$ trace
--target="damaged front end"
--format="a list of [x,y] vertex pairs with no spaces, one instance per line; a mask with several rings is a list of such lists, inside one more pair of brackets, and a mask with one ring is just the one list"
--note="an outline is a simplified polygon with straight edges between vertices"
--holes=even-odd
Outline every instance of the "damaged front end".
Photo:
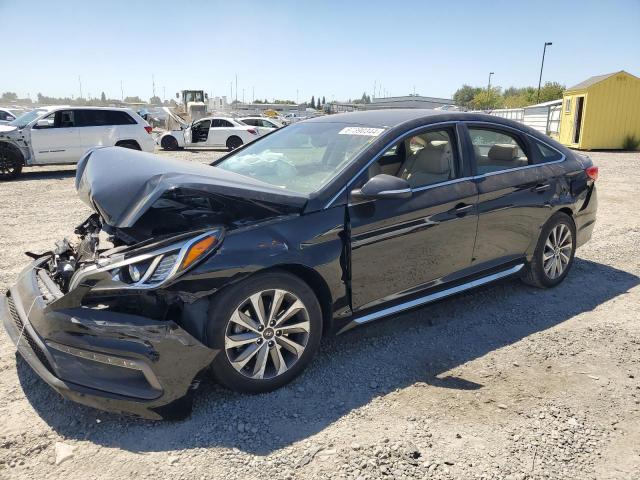
[[197,375],[210,364],[216,353],[181,325],[190,308],[178,294],[162,288],[174,281],[201,258],[216,249],[222,240],[223,229],[215,229],[174,237],[161,242],[114,246],[109,240],[100,241],[103,234],[98,217],[94,215],[78,228],[79,242],[74,244],[65,239],[57,244],[55,250],[35,257],[34,262],[22,272],[17,283],[9,290],[0,307],[6,330],[22,355],[36,372],[62,395],[77,402],[106,410],[131,413],[148,418],[180,418],[189,414],[191,407],[190,393],[197,384]]
[[[218,352],[208,347],[205,336],[209,297],[216,289],[204,283],[192,282],[200,265],[215,261],[217,250],[223,247],[225,232],[275,218],[299,213],[306,199],[253,180],[206,165],[175,161],[127,149],[114,147],[93,150],[81,159],[77,167],[76,186],[80,198],[96,212],[75,230],[77,241],[61,240],[52,251],[41,254],[28,253],[33,261],[0,301],[0,312],[5,328],[21,354],[38,374],[62,395],[80,403],[111,411],[132,413],[149,418],[177,418],[190,413],[190,393],[197,384],[199,373],[208,367]],[[201,287],[195,292],[189,287],[195,283]]]

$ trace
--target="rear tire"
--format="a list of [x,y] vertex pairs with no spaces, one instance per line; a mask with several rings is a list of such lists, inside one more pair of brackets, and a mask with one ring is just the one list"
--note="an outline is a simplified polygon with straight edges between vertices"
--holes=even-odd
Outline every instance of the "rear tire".
[[21,173],[24,162],[22,155],[14,146],[0,143],[0,180],[9,180],[18,177]]
[[311,288],[296,276],[282,271],[274,271],[256,275],[223,290],[212,299],[209,309],[209,320],[207,326],[207,342],[211,348],[220,350],[211,365],[213,375],[219,383],[232,390],[250,393],[268,392],[287,384],[300,374],[312,359],[318,349],[322,334],[322,318],[321,309],[316,296]]
[[162,149],[170,151],[177,150],[178,148],[178,143],[176,138],[170,135],[168,135],[161,139],[161,145]]
[[227,140],[226,145],[229,151],[235,150],[243,145],[243,140],[236,136],[232,136]]
[[541,288],[551,288],[561,283],[567,275],[573,263],[576,249],[576,231],[573,219],[565,213],[557,212],[547,222],[543,227],[532,259],[522,279],[527,284]]

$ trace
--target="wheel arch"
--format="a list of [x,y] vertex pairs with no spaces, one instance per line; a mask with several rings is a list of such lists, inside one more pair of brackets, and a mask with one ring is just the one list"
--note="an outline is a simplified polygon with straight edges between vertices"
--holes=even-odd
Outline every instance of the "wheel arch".
[[323,331],[323,336],[331,330],[333,318],[333,312],[332,308],[333,300],[328,284],[322,276],[312,268],[301,264],[290,264],[278,265],[259,270],[255,274],[278,271],[284,271],[297,277],[311,287],[316,295],[322,311]]
[[141,147],[138,141],[134,139],[121,139],[123,140],[118,140],[115,144],[115,146],[121,146],[124,144],[135,144],[140,151],[141,149]]

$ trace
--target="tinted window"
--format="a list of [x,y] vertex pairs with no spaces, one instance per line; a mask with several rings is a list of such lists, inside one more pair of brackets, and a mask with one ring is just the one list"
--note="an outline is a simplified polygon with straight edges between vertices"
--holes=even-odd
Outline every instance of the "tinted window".
[[54,112],[42,118],[41,120],[46,120],[48,124],[48,127],[43,126],[39,126],[36,128],[70,128],[75,126],[74,117],[74,112],[70,110],[64,110],[60,111]]
[[257,126],[257,120],[253,119],[246,119],[241,122],[245,123],[247,125],[253,126]]
[[211,128],[218,128],[222,127],[226,128],[229,127],[233,127],[233,123],[232,125],[229,121],[222,119],[213,119],[212,121]]
[[0,112],[0,120],[10,121],[14,120],[15,117],[11,114],[7,112],[1,111]]
[[538,150],[539,154],[539,159],[541,163],[556,161],[561,160],[563,156],[560,152],[538,141],[532,141]]
[[76,110],[75,113],[76,113],[78,126],[88,127],[93,126],[104,126],[119,125],[134,124],[135,122],[132,117],[125,112],[108,110]]
[[369,169],[368,179],[380,174],[386,174],[405,179],[409,184],[413,188],[444,182],[458,177],[455,144],[455,137],[452,131],[446,130],[432,130],[406,138],[386,151]]
[[478,174],[482,174],[525,166],[530,163],[522,147],[515,136],[507,132],[488,129],[469,128],[469,132],[473,146]]

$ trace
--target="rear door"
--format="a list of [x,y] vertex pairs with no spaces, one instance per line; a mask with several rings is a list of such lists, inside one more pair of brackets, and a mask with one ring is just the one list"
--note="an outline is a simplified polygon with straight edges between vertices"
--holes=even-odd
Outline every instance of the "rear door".
[[208,145],[217,146],[226,146],[227,139],[230,135],[231,130],[234,126],[230,122],[224,119],[215,119],[215,118],[211,120],[211,125],[207,142]]
[[30,132],[32,149],[34,154],[35,164],[74,163],[78,161],[82,153],[79,129],[76,125],[75,118],[73,110],[59,110],[46,116],[41,119],[47,122],[46,126],[33,125]]
[[381,173],[403,177],[412,188],[412,196],[407,199],[378,199],[349,203],[352,306],[355,310],[371,307],[381,302],[398,299],[450,280],[459,272],[470,267],[477,226],[476,204],[478,187],[465,169],[462,159],[455,124],[444,127],[431,127],[404,137],[380,155],[376,161],[349,188],[360,188],[367,180]]
[[469,138],[474,154],[474,166],[478,191],[478,225],[477,238],[473,254],[473,265],[480,268],[493,266],[521,259],[537,240],[540,226],[550,214],[542,197],[550,188],[541,176],[528,140],[521,132],[501,125],[482,123],[467,123]]
[[82,150],[85,152],[92,147],[101,146],[113,146],[118,139],[115,125],[111,116],[111,112],[106,110],[77,109],[75,113],[82,143]]

